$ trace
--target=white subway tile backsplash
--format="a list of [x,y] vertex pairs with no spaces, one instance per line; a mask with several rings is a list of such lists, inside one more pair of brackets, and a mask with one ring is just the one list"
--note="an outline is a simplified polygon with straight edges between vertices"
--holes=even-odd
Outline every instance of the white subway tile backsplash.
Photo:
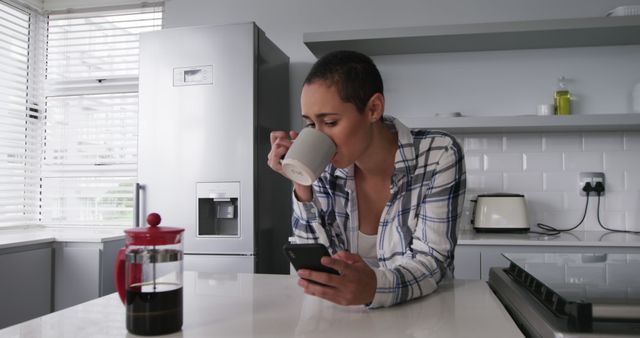
[[593,231],[603,231],[603,229],[599,227],[599,226],[596,219],[595,218],[595,213],[594,216],[589,216],[588,214],[583,224],[576,230]]
[[465,155],[465,164],[467,173],[470,173],[476,171],[483,171],[484,169],[484,156],[481,154],[479,154],[470,153]]
[[559,171],[563,170],[563,157],[562,153],[524,153],[524,170],[529,172],[532,171]]
[[[601,224],[610,229],[626,230],[626,216],[625,212],[615,211],[603,211],[601,208],[600,215]],[[596,218],[596,226],[592,229],[586,229],[589,230],[603,230],[597,222]]]
[[614,170],[604,170],[605,178],[605,186],[606,192],[613,191],[622,191],[626,190],[625,175],[624,171]]
[[609,211],[625,211],[625,192],[617,192],[609,191],[606,196],[603,196],[601,203],[604,207],[603,209]]
[[522,171],[523,167],[523,153],[489,153],[484,155],[484,166],[485,171]]
[[[559,229],[567,229],[572,227],[576,225],[580,220],[583,214],[583,210],[577,211],[574,210],[570,211],[546,211],[540,216],[538,222],[549,225],[553,226]],[[586,230],[584,224],[577,228],[577,230]]]
[[468,190],[480,192],[499,192],[503,191],[503,173],[471,173],[467,175],[467,186]]
[[543,152],[577,152],[582,151],[582,138],[581,134],[577,133],[548,133],[543,135]]
[[528,224],[530,225],[531,229],[535,229],[536,227],[536,225],[542,218],[540,213],[534,210],[528,210]]
[[623,132],[605,132],[599,133],[593,132],[584,134],[583,139],[583,150],[587,152],[588,151],[609,151],[624,150]]
[[558,211],[563,210],[563,192],[526,192],[525,196],[527,204],[527,208],[530,213],[535,213],[537,214],[542,213],[547,210]]
[[638,209],[630,211],[627,211],[625,215],[625,219],[626,229],[630,231],[640,231],[640,211],[635,211]]
[[638,193],[630,192],[623,192],[609,191],[602,198],[601,204],[603,204],[604,208],[603,210],[610,211],[619,211],[632,210],[636,205],[635,200],[637,200],[639,195]]
[[640,150],[640,132],[635,131],[637,132],[626,132],[624,135],[624,150],[631,151],[636,151]]
[[637,153],[633,152],[619,151],[614,151],[610,152],[604,152],[604,167],[608,170],[618,170],[618,171],[634,169],[640,169],[640,157]]
[[[583,213],[586,203],[586,196],[580,196],[578,191],[572,192],[568,191],[563,193],[563,210],[578,210]],[[589,205],[593,207],[598,201],[591,194],[589,202]]]
[[578,186],[578,174],[574,172],[561,172],[547,172],[543,173],[543,190],[550,192],[559,192],[576,190]]
[[[564,228],[573,227],[583,216],[586,198],[578,192],[578,176],[580,172],[599,171],[606,173],[606,193],[601,200],[601,219],[604,224],[613,228],[640,231],[640,132],[605,132],[591,133],[568,132],[564,133],[525,134],[510,133],[500,134],[468,134],[458,135],[459,141],[464,144],[467,170],[467,202],[464,210],[468,224],[471,212],[471,204],[468,200],[478,194],[504,191],[524,194],[527,200],[530,223],[540,222]],[[591,196],[586,218],[578,230],[602,231],[596,219],[597,197]]]
[[625,172],[625,187],[627,191],[640,191],[640,171],[638,170],[630,170]]
[[496,135],[478,134],[480,135],[469,134],[464,137],[464,147],[465,153],[468,152],[470,153],[475,152],[503,152],[503,139],[501,135]]
[[516,193],[531,192],[542,191],[543,184],[542,173],[504,173],[504,191],[507,192]]
[[603,171],[604,167],[603,152],[568,152],[564,154],[564,169],[567,171],[577,171],[581,172],[586,171]]
[[538,152],[542,151],[542,137],[537,134],[509,134],[504,137],[504,152]]

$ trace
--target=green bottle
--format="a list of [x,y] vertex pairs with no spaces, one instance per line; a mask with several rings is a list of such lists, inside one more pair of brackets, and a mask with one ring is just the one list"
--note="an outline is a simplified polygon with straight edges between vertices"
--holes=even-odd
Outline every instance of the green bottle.
[[558,88],[555,93],[555,111],[556,115],[570,115],[571,113],[570,93],[566,83],[567,79],[563,76],[558,80]]

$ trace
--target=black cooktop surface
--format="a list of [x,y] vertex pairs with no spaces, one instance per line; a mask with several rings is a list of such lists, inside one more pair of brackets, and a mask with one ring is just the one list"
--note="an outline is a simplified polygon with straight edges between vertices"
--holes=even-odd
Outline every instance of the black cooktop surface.
[[578,321],[595,319],[616,320],[640,320],[640,254],[503,254],[512,263],[507,271],[512,278],[525,287],[548,308],[560,316],[568,316]]
[[640,254],[504,254],[510,262],[514,263],[566,299],[572,301],[629,303],[640,304]]

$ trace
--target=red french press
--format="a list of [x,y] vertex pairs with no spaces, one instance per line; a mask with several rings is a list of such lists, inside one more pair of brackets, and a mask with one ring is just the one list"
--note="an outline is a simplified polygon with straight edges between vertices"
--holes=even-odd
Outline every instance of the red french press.
[[183,319],[183,251],[182,236],[185,229],[172,227],[160,227],[161,217],[155,213],[150,213],[147,218],[148,227],[134,228],[125,230],[126,238],[125,247],[120,249],[116,258],[115,271],[115,280],[116,288],[122,301],[126,307],[126,327],[129,332],[139,335],[156,335],[172,333],[181,330]]

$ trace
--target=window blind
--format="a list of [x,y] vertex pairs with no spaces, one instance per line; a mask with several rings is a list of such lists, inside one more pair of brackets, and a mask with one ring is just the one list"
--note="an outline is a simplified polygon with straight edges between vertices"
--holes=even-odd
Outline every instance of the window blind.
[[139,33],[161,29],[162,15],[162,6],[149,6],[142,8],[92,11],[73,13],[49,14],[46,55],[46,106],[44,139],[42,155],[42,223],[48,225],[99,225],[130,226],[133,221],[133,197],[137,171],[137,127],[138,97],[137,90]]
[[29,225],[37,223],[37,208],[38,204],[40,140],[41,113],[31,88],[36,88],[29,73],[33,70],[30,60],[34,53],[30,45],[32,20],[31,12],[0,0],[0,91],[0,227]]

